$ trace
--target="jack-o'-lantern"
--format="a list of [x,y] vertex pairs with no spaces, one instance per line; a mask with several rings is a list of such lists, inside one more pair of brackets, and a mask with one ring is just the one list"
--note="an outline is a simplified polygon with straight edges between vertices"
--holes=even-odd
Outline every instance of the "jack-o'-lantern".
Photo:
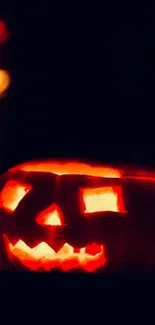
[[87,272],[104,271],[109,262],[118,263],[144,264],[155,265],[155,179],[153,174],[126,169],[116,169],[109,167],[101,167],[75,162],[68,163],[60,162],[45,161],[39,162],[25,163],[9,170],[0,179],[0,268],[11,270],[50,271],[83,271]]

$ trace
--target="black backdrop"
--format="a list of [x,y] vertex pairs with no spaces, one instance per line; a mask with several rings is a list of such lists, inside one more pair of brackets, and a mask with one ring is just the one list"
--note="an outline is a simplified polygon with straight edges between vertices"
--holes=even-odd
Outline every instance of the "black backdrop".
[[12,37],[3,50],[1,65],[10,71],[12,78],[12,84],[7,98],[2,101],[0,105],[3,109],[3,122],[1,128],[3,135],[1,144],[1,171],[22,161],[36,158],[57,157],[91,159],[99,161],[114,163],[137,163],[155,166],[154,131],[155,120],[154,113],[154,93],[155,89],[154,76],[155,69],[154,60],[155,56],[154,37],[155,24],[153,14],[153,8],[114,8],[70,7],[62,6],[55,8],[46,1],[40,5],[13,4],[9,3],[1,6],[0,12],[2,19],[6,20],[12,32]]

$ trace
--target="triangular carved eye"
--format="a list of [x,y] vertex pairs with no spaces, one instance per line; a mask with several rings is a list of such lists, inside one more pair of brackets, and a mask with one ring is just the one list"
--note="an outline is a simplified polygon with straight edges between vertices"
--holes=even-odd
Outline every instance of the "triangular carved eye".
[[41,225],[44,226],[49,226],[47,225],[54,226],[62,226],[63,224],[63,218],[62,213],[58,206],[55,204],[53,204],[46,209],[42,211],[38,215],[36,219],[36,222]]

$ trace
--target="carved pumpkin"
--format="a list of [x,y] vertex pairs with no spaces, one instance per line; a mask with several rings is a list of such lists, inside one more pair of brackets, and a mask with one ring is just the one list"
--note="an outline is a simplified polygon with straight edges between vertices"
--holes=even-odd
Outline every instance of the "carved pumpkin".
[[16,270],[47,271],[55,270],[70,271],[76,270],[90,272],[97,271],[104,271],[109,262],[142,263],[155,264],[155,180],[153,174],[139,171],[120,170],[111,168],[92,166],[78,162],[74,163],[58,163],[47,161],[26,163],[10,170],[0,177],[0,216],[1,250],[0,265],[1,269]]

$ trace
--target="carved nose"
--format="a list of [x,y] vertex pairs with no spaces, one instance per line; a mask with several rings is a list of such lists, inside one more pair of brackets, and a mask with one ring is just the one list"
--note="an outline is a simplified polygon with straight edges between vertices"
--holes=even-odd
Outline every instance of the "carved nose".
[[36,219],[36,222],[41,225],[44,226],[62,226],[64,223],[63,219],[64,221],[63,215],[59,207],[55,203],[53,204],[44,210],[39,213]]

